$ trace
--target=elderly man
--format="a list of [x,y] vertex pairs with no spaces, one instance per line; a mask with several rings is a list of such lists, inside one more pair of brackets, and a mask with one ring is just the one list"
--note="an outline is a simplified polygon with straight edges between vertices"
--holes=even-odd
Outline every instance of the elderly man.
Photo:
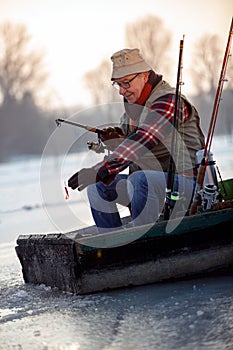
[[[187,210],[191,200],[195,175],[195,153],[204,147],[204,137],[200,127],[200,122],[198,114],[195,108],[185,96],[180,96],[178,106],[177,125],[173,135],[173,126],[175,99],[175,90],[158,74],[151,68],[141,55],[138,49],[124,49],[113,54],[111,58],[113,65],[111,81],[113,81],[112,85],[119,90],[119,94],[123,96],[123,100],[125,111],[121,118],[120,127],[109,127],[104,129],[102,139],[106,144],[114,138],[119,138],[119,144],[108,157],[101,162],[90,168],[85,168],[76,173],[69,179],[68,184],[71,188],[81,191],[88,186],[87,190],[93,217],[100,232],[107,232],[111,229],[116,229],[122,227],[122,222],[118,210],[117,203],[130,207],[132,219],[132,223],[136,226],[156,222],[162,210],[165,203],[167,175],[171,151],[175,164],[176,172],[173,189],[181,194],[184,204]],[[172,135],[176,137],[176,149],[171,150]],[[129,174],[121,173],[129,167]]]

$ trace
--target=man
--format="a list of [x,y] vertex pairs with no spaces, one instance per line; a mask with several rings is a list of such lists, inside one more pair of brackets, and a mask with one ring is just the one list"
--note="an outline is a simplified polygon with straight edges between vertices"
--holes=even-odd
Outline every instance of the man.
[[[181,194],[184,210],[188,209],[192,195],[196,152],[204,147],[204,137],[199,124],[199,117],[197,111],[183,94],[179,100],[177,111],[177,123],[175,131],[173,126],[175,99],[175,89],[162,79],[162,76],[154,72],[141,55],[138,49],[124,49],[113,54],[111,58],[113,65],[112,76],[113,86],[117,88],[123,97],[125,111],[121,119],[120,127],[113,127],[105,128],[101,139],[107,144],[113,139],[119,139],[119,144],[108,157],[91,168],[85,168],[76,173],[69,179],[68,184],[71,188],[81,191],[88,186],[87,192],[91,207],[93,217],[100,232],[107,232],[111,229],[121,228],[122,224],[117,205],[117,203],[130,207],[133,224],[136,226],[156,222],[164,206],[166,194],[166,187],[167,175],[171,152],[175,163],[176,173],[173,189]],[[129,167],[129,175],[121,173]],[[170,149],[175,136],[175,148]]]

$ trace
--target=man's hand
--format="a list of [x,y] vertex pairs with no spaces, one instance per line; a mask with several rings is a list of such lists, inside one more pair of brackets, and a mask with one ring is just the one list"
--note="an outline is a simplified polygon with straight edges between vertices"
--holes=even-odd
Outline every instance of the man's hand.
[[68,181],[68,186],[72,188],[74,191],[77,187],[79,191],[81,191],[87,187],[89,185],[98,182],[97,177],[97,172],[92,168],[83,168],[72,176]]
[[120,127],[110,127],[112,126],[105,128],[102,129],[102,133],[100,134],[100,138],[102,142],[103,142],[114,139],[119,138],[123,138],[124,136],[124,135]]

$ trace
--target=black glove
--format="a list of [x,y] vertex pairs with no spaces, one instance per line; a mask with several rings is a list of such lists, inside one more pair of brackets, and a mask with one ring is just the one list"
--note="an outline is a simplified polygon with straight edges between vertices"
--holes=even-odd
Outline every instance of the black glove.
[[97,174],[97,171],[92,168],[84,168],[74,174],[68,181],[68,186],[72,188],[74,191],[77,187],[79,191],[81,191],[87,187],[88,185],[93,184],[99,181]]
[[124,135],[120,127],[112,127],[110,126],[106,128],[103,128],[101,134],[99,136],[102,142],[113,139],[120,138],[124,137]]

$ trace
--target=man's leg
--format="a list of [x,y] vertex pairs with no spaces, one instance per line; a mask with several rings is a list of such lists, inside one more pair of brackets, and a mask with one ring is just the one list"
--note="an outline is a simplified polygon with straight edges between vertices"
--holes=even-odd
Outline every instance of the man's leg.
[[111,184],[107,186],[100,182],[95,185],[88,186],[87,191],[88,197],[90,204],[93,218],[100,232],[109,232],[109,229],[113,229],[120,228],[122,224],[116,203],[118,203],[126,206],[130,203],[127,194],[127,179],[128,175],[121,174],[116,176],[115,180]]
[[166,178],[164,172],[145,170],[147,171],[137,171],[130,175],[128,179],[131,186],[128,186],[129,196],[132,200],[131,201],[131,205],[132,217],[134,226],[139,226],[144,224],[153,223],[157,221],[159,215],[163,208],[165,200],[166,186]]
[[[134,227],[135,226],[151,223],[155,223],[163,209],[165,203],[166,193],[166,189],[167,173],[162,173],[164,172],[145,170],[147,171],[138,171],[130,175],[128,180],[131,185],[128,189],[130,198],[132,198],[131,203],[131,208]],[[176,214],[185,215],[188,209],[192,197],[193,189],[193,181],[192,179],[180,176],[175,176],[175,190],[179,192],[181,199],[176,204],[173,210],[173,218]]]
[[195,185],[194,180],[188,177],[186,177],[179,175],[178,177],[176,174],[175,179],[175,191],[178,191],[179,195],[179,199],[175,205],[173,210],[172,217],[181,216],[182,216],[186,215],[192,200],[193,193]]

